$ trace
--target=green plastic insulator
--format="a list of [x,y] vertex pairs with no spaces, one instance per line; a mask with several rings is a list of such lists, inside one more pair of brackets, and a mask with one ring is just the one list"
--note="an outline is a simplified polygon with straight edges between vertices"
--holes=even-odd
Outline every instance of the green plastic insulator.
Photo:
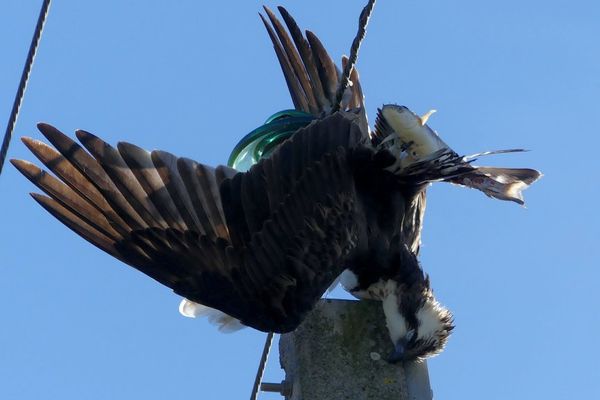
[[317,118],[311,114],[295,110],[285,110],[274,114],[265,121],[265,124],[252,131],[239,141],[233,150],[228,161],[228,165],[236,170],[244,172],[261,159],[267,157],[284,141],[299,129],[304,127]]

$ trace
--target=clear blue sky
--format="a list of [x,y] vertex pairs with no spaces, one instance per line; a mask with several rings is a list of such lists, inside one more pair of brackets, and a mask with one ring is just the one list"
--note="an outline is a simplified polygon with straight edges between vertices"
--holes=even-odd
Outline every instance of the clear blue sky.
[[[371,121],[378,106],[394,101],[420,113],[437,108],[429,123],[457,152],[466,153],[523,146],[533,152],[480,160],[495,165],[535,167],[546,176],[526,192],[527,208],[488,199],[478,192],[438,183],[429,190],[421,259],[440,301],[453,310],[457,327],[444,353],[429,362],[433,389],[438,399],[533,399],[600,398],[598,357],[600,258],[599,182],[600,6],[596,1],[449,1],[379,0],[358,63]],[[182,318],[177,311],[179,298],[160,285],[102,253],[58,223],[27,196],[34,187],[7,164],[0,181],[2,219],[0,231],[0,399],[235,399],[248,397],[264,335],[250,329],[224,336],[204,321]],[[70,133],[82,127],[114,143],[123,139],[150,149],[159,148],[210,164],[224,163],[235,143],[272,113],[292,106],[271,45],[257,14],[263,2],[107,1],[57,1],[53,4],[15,135],[39,137],[34,123],[45,120]],[[4,128],[41,1],[4,0],[0,6],[0,122]],[[325,2],[314,0],[282,2],[303,27],[315,31],[335,58],[348,51],[364,1]],[[8,157],[33,159],[20,142],[14,139]],[[275,350],[266,379],[277,381],[282,377]]]

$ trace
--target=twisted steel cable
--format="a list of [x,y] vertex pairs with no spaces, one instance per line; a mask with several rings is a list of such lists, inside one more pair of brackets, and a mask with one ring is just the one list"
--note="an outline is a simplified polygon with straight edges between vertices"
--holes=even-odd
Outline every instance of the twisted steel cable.
[[19,111],[22,103],[25,91],[42,34],[44,25],[47,18],[51,0],[44,0],[40,11],[32,40],[29,49],[27,57],[21,77],[17,92],[15,97],[0,151],[0,174],[1,174],[14,128],[17,120]]
[[359,26],[358,31],[354,39],[352,44],[349,58],[343,71],[342,77],[336,93],[336,99],[331,112],[333,113],[339,110],[344,92],[349,84],[351,73],[356,63],[360,46],[365,36],[368,23],[376,2],[376,0],[369,0],[367,4],[361,12],[359,19]]

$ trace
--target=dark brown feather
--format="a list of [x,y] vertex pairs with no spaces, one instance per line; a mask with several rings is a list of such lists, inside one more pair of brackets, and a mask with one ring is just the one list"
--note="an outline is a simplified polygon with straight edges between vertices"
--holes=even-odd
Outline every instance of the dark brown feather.
[[177,207],[152,160],[150,152],[128,143],[122,142],[117,145],[119,153],[143,189],[150,203],[155,206],[158,213],[166,226],[181,230],[186,230],[187,226]]
[[275,29],[281,45],[287,56],[287,58],[293,69],[294,74],[300,85],[306,98],[308,105],[308,110],[303,110],[310,113],[317,114],[320,112],[320,108],[317,103],[308,75],[301,60],[301,58],[297,50],[280,22],[268,7],[264,6],[266,12],[272,25]]
[[112,224],[115,229],[124,235],[129,229],[127,223],[115,212],[95,186],[78,169],[59,153],[54,149],[42,142],[23,137],[22,141],[43,164],[47,167],[72,189],[85,199],[92,205],[100,210]]
[[307,72],[310,77],[310,81],[314,96],[319,105],[319,112],[330,108],[331,104],[326,96],[320,80],[318,71],[311,51],[307,40],[304,38],[300,29],[292,17],[283,6],[277,6],[291,35],[295,45],[300,55]]
[[323,88],[330,104],[335,104],[335,97],[339,80],[338,70],[333,61],[316,35],[310,31],[306,30],[306,36],[311,49]]
[[[86,178],[81,180],[81,177],[65,178],[64,181],[75,188],[79,185],[84,185],[86,180],[94,185],[102,194],[117,215],[123,218],[129,228],[142,228],[148,226],[136,210],[134,209],[97,161],[79,145],[72,140],[57,129],[48,124],[40,123],[37,127],[43,135],[49,140],[65,159]],[[102,200],[91,199],[94,204],[98,205],[102,204]],[[117,218],[113,222],[118,223]],[[111,216],[107,215],[110,221]]]
[[198,232],[205,232],[201,225],[198,216],[194,208],[190,197],[184,182],[178,170],[177,163],[178,158],[170,153],[162,151],[153,151],[151,154],[152,161],[166,189],[170,193],[170,197],[184,222],[186,230],[192,230]]
[[31,196],[45,209],[58,219],[64,224],[86,240],[111,255],[119,259],[123,260],[121,256],[115,247],[116,239],[107,236],[92,226],[88,224],[82,219],[68,209],[64,207],[57,201],[52,198],[35,193],[31,193]]
[[[290,34],[288,34],[281,23],[270,9],[264,7],[270,23],[261,15],[262,20],[272,41],[292,98],[296,109],[320,116],[329,113],[332,109],[340,79],[340,72],[318,38],[311,31],[306,31],[306,39],[290,14],[282,7],[278,7]],[[350,102],[345,103],[343,109],[364,108],[364,99],[357,72],[355,68],[351,78],[353,85],[349,88]],[[363,109],[361,116],[365,121],[361,125],[366,129],[366,114]]]
[[[224,229],[220,228],[220,234],[216,231],[215,226],[220,226],[224,224],[223,217],[219,215],[217,221],[211,220],[211,209],[216,207],[209,207],[206,203],[211,200],[204,195],[204,191],[212,192],[210,188],[206,188],[199,173],[199,164],[192,160],[184,158],[179,158],[177,162],[178,174],[180,178],[183,182],[192,206],[192,209],[195,213],[199,223],[199,233],[208,237],[214,240],[219,237],[229,239],[229,235]],[[214,214],[212,218],[217,218]]]
[[148,226],[159,226],[166,229],[168,225],[147,195],[142,186],[117,150],[91,133],[79,129],[76,134],[80,141],[98,162],[124,197],[143,219]]
[[310,111],[306,97],[301,88],[299,81],[294,72],[286,53],[283,49],[275,33],[263,16],[259,14],[266,28],[273,45],[283,73],[291,96],[295,107],[298,110],[308,112]]
[[122,235],[114,229],[103,214],[83,197],[68,186],[36,166],[26,161],[20,160],[11,160],[12,164],[25,176],[33,183],[51,197],[55,199],[64,207],[98,231],[98,232],[114,241],[123,239]]
[[[350,80],[352,84],[351,89],[351,99],[347,107],[351,109],[358,108],[364,109],[364,95],[360,84],[359,75],[357,69],[353,68],[350,76]],[[345,69],[348,61],[348,57],[344,55],[342,58],[342,69]]]

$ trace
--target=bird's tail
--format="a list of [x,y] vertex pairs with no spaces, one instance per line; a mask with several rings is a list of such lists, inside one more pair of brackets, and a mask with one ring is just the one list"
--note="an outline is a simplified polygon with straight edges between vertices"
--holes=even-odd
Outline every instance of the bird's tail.
[[231,333],[239,330],[245,328],[245,325],[235,318],[221,311],[189,300],[184,298],[180,303],[179,310],[182,315],[190,318],[203,317],[207,317],[210,323],[218,327],[219,331],[223,333]]
[[467,173],[452,178],[447,181],[455,184],[472,188],[479,190],[490,197],[505,200],[513,201],[523,206],[524,202],[522,191],[542,176],[540,172],[532,169],[485,167],[476,167],[475,165],[473,170]]

